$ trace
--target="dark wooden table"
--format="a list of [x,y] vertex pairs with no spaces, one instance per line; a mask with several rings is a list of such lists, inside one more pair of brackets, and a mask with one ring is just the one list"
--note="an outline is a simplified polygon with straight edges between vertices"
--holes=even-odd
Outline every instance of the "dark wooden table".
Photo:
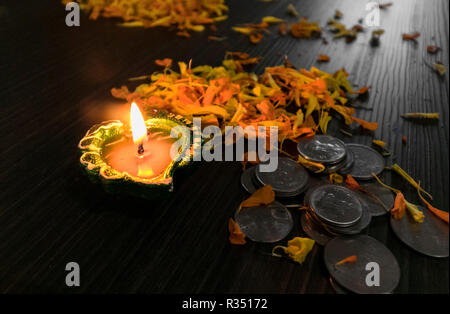
[[[256,22],[265,15],[286,17],[287,1],[262,2],[254,0],[229,0],[230,19],[218,25],[218,35],[229,37],[226,42],[208,42],[209,31],[184,39],[165,29],[129,29],[116,27],[113,20],[90,21],[83,13],[80,27],[65,27],[65,8],[56,1],[33,1],[23,5],[18,1],[3,1],[0,5],[0,114],[1,145],[0,234],[0,292],[19,293],[47,292],[208,293],[333,293],[323,261],[323,248],[316,246],[303,265],[269,256],[272,246],[249,243],[243,247],[228,244],[227,222],[246,195],[239,183],[241,166],[238,162],[204,163],[196,172],[177,183],[172,199],[158,202],[113,198],[89,182],[79,169],[77,144],[88,128],[95,123],[119,116],[126,106],[109,95],[110,88],[128,84],[128,78],[150,73],[157,70],[154,59],[167,57],[186,62],[192,58],[195,65],[206,64],[219,65],[226,51],[244,51],[264,58],[253,70],[259,74],[267,66],[281,64],[285,53],[297,67],[318,66],[315,61],[319,53],[330,55],[332,61],[319,67],[329,72],[346,67],[354,84],[373,86],[369,98],[357,116],[381,123],[374,136],[387,142],[397,162],[434,195],[436,207],[448,210],[449,204],[449,143],[448,74],[442,79],[424,63],[439,60],[448,66],[449,36],[449,2],[445,0],[413,0],[395,1],[393,6],[381,12],[381,27],[386,30],[377,49],[368,45],[370,30],[349,45],[325,32],[329,45],[324,45],[321,40],[300,40],[279,36],[275,30],[258,45],[250,45],[245,37],[230,31],[231,26],[246,22]],[[388,217],[375,218],[366,232],[387,245],[397,258],[402,271],[397,293],[449,293],[448,259],[434,259],[416,253],[400,242],[389,228]],[[301,15],[325,24],[338,8],[344,13],[343,23],[352,25],[365,15],[365,1],[308,1],[294,2]],[[434,123],[418,123],[402,120],[401,113],[416,112],[441,112],[441,121]],[[81,287],[71,289],[65,285],[66,264],[72,261],[79,263],[81,270]],[[411,202],[419,203],[413,189],[397,176],[387,174],[386,179],[404,191]],[[401,41],[401,33],[418,31],[422,34],[416,43]],[[373,137],[367,135],[350,138],[335,132],[347,142],[370,143]],[[428,55],[425,47],[434,43],[444,50],[435,56]],[[298,213],[293,213],[297,223],[290,237],[304,235],[298,223]],[[402,144],[402,135],[408,138],[407,146]]]

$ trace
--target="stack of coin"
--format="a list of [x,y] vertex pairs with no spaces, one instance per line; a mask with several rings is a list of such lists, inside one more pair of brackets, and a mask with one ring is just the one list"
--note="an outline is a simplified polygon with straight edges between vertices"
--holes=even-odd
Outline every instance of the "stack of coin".
[[369,225],[372,217],[366,205],[355,192],[343,186],[328,184],[317,186],[308,191],[305,197],[305,203],[310,209],[302,214],[301,222],[303,230],[312,238],[322,245],[326,244],[329,240],[339,235],[354,235],[359,233]]
[[249,193],[253,193],[257,189],[266,185],[271,185],[277,197],[293,197],[301,194],[307,189],[309,178],[308,172],[300,165],[291,159],[284,157],[278,157],[278,164],[276,170],[272,172],[263,172],[262,165],[260,164],[254,167],[248,169],[241,175],[241,184]]
[[302,157],[313,162],[320,163],[326,167],[326,172],[330,173],[335,172],[343,168],[347,169],[351,168],[354,162],[353,154],[349,152],[344,142],[337,138],[326,135],[316,135],[315,137],[302,140],[297,144],[297,150]]
[[364,180],[368,180],[373,179],[372,173],[379,175],[384,169],[385,165],[385,161],[382,155],[370,147],[365,145],[357,144],[346,144],[334,137],[326,135],[316,135],[315,137],[302,140],[297,144],[297,150],[301,156],[310,161],[323,164],[325,167],[325,172],[330,173],[337,172],[344,175],[351,174],[355,179]]

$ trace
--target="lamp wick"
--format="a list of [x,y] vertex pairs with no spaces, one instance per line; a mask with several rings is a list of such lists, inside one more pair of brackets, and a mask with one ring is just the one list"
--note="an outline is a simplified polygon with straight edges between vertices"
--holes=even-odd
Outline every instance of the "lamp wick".
[[138,155],[140,155],[140,156],[144,154],[145,150],[144,151],[143,143],[140,143],[138,147]]

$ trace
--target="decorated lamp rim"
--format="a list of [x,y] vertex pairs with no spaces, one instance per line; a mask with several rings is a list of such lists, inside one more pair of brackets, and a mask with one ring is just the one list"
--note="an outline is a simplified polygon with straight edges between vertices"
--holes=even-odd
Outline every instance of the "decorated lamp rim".
[[102,179],[110,182],[122,180],[145,184],[172,185],[174,171],[178,168],[184,167],[192,161],[192,150],[191,136],[187,136],[186,132],[192,132],[192,122],[179,115],[169,114],[160,112],[157,114],[147,119],[145,122],[147,130],[160,127],[165,128],[180,126],[184,126],[187,128],[181,128],[182,136],[188,145],[182,145],[182,147],[190,147],[191,149],[187,149],[181,157],[176,160],[172,160],[165,170],[159,175],[153,178],[145,178],[132,175],[125,171],[118,171],[108,164],[102,157],[102,151],[105,145],[112,138],[125,134],[125,124],[118,120],[111,120],[105,121],[90,128],[79,142],[78,147],[81,151],[80,163],[90,174],[98,174]]

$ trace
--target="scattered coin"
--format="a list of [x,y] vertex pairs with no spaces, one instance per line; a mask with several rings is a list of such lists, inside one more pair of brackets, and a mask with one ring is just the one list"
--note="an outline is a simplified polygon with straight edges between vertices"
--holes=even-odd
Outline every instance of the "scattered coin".
[[[340,237],[330,240],[324,248],[324,258],[326,266],[331,276],[336,283],[345,289],[358,294],[381,294],[392,293],[399,283],[400,277],[400,269],[397,260],[387,247],[377,240],[371,237],[364,235],[358,235],[356,236],[350,236]],[[352,255],[356,255],[358,260],[354,263],[348,263],[336,266],[336,263]],[[368,278],[368,276],[374,267],[379,267],[379,271]],[[377,285],[372,285],[368,284],[367,279],[376,280],[378,275]],[[368,271],[365,267],[369,267]]]
[[292,197],[301,194],[307,187],[309,177],[308,173],[305,169],[290,158],[280,157],[279,156],[277,169],[273,172],[264,172],[260,171],[260,165],[257,166],[255,173],[256,181],[261,185],[271,185],[277,197]]
[[299,142],[297,146],[297,150],[303,157],[312,161],[324,164],[334,164],[338,163],[344,159],[346,155],[346,147],[345,143],[338,139],[334,137],[325,135],[317,135],[314,137],[309,139],[305,139]]
[[293,220],[290,212],[285,206],[277,202],[274,202],[266,206],[243,208],[235,213],[235,220],[244,234],[251,240],[257,242],[271,243],[279,241],[285,238],[289,234],[293,227]]
[[251,194],[255,192],[257,189],[257,188],[254,183],[254,179],[256,167],[252,167],[247,169],[242,173],[241,178],[241,184],[247,192]]
[[425,217],[423,223],[416,223],[407,212],[402,219],[397,220],[392,217],[390,222],[393,230],[400,240],[414,250],[428,256],[435,257],[449,257],[449,225],[438,218],[427,209],[419,205],[419,209],[423,212]]
[[366,194],[358,191],[358,193],[362,201],[366,204],[369,211],[373,217],[380,216],[387,214],[393,207],[395,198],[393,193],[389,190],[376,183],[368,182],[360,184],[361,186],[371,194]]
[[333,226],[342,227],[346,227],[354,225],[361,219],[362,213],[362,206],[356,194],[348,188],[342,186],[329,184],[318,187],[309,196],[310,207],[313,209],[315,214],[323,221]]
[[331,285],[337,294],[352,294],[352,292],[346,289],[341,286],[331,277],[329,279]]
[[368,180],[373,179],[372,173],[379,175],[384,169],[385,165],[385,161],[383,157],[376,151],[370,147],[365,145],[355,144],[346,144],[347,148],[353,153],[354,163],[349,172],[349,173],[353,178],[361,180]]

